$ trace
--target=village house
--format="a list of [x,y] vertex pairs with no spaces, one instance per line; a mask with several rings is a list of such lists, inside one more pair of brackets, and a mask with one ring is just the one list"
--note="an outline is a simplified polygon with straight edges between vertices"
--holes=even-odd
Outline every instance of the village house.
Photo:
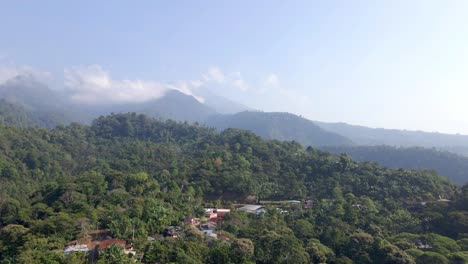
[[89,250],[87,245],[85,244],[77,244],[73,245],[70,245],[65,248],[64,253],[66,255],[68,255],[73,252],[86,252],[86,254]]
[[209,242],[213,240],[216,240],[218,237],[216,233],[212,232],[207,232],[206,234],[205,232],[206,240]]
[[304,209],[309,209],[313,208],[314,204],[314,200],[312,199],[306,198],[304,201]]
[[128,243],[124,240],[118,239],[106,239],[108,240],[101,241],[98,246],[98,249],[99,251],[107,248],[111,245],[117,245],[121,246],[124,250],[124,254],[128,255],[129,254],[133,255],[132,256],[136,255],[136,253],[133,249],[133,245],[131,244],[126,244]]
[[122,246],[124,248],[126,247],[127,243],[125,240],[117,239],[106,239],[108,240],[101,241],[98,246],[98,250],[102,250],[105,249],[111,245],[115,244],[118,245]]
[[112,238],[110,230],[106,229],[102,229],[100,230],[93,230],[89,231],[85,237],[79,240],[70,241],[65,245],[64,252],[67,255],[73,252],[88,252],[93,250],[102,241],[108,240]]
[[253,214],[260,214],[265,213],[268,211],[263,206],[259,205],[245,205],[241,207],[236,210],[240,211]]
[[215,209],[206,209],[206,211],[204,215],[205,217],[209,219],[213,219],[218,217],[217,213]]
[[184,223],[187,225],[196,225],[200,224],[200,219],[193,216],[186,216],[188,217],[184,218]]
[[231,210],[229,209],[216,209],[216,211],[218,218],[222,218],[226,216],[228,213],[229,215]]
[[229,214],[231,210],[229,209],[224,209],[220,208],[220,209],[209,208],[205,208],[205,215],[203,215],[209,219],[216,218],[222,218]]
[[166,237],[177,238],[182,231],[183,231],[182,227],[178,226],[170,226],[164,230],[163,233],[164,237]]
[[216,228],[216,224],[212,223],[213,222],[209,222],[207,223],[201,224],[199,228],[199,229],[203,231],[206,230],[215,230]]

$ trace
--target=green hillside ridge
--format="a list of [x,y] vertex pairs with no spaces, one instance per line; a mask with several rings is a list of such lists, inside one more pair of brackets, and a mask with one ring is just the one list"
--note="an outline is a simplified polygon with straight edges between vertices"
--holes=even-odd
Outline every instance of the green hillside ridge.
[[402,147],[382,146],[335,146],[331,147],[323,147],[322,149],[338,154],[345,153],[349,154],[354,160],[361,162],[369,161],[376,162],[383,166],[393,168],[428,169],[433,169],[440,175],[444,176],[457,183],[462,184],[468,182],[468,158],[460,155],[445,151],[441,151],[434,148],[431,149],[419,147],[410,147],[406,148]]
[[265,139],[287,140],[296,141],[306,146],[346,145],[353,144],[353,142],[347,138],[325,130],[316,125],[311,121],[296,115],[288,113],[262,112],[257,111],[253,112],[246,111],[231,115],[219,115],[211,118],[205,123],[209,126],[222,130],[228,128],[237,128],[251,131]]
[[370,146],[375,145],[386,145],[400,147],[422,147],[431,148],[435,147],[441,150],[445,150],[463,155],[468,157],[468,135],[452,134],[446,134],[434,132],[415,131],[394,129],[374,128],[343,123],[332,123],[313,121],[319,126],[326,130],[340,135],[349,138],[358,145]]
[[10,126],[22,128],[30,127],[45,128],[51,129],[56,127],[59,125],[65,125],[71,123],[66,116],[57,112],[45,112],[29,110],[24,107],[20,105],[9,102],[4,99],[0,99],[0,124],[6,126]]

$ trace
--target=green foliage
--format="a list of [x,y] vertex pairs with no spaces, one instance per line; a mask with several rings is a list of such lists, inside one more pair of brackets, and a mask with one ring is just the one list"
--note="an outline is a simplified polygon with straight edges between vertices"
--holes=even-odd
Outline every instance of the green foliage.
[[451,264],[457,264],[468,263],[468,251],[460,251],[462,252],[457,252],[450,254],[449,259]]
[[[86,238],[91,229],[109,229],[114,237],[133,242],[144,256],[144,263],[324,263],[413,263],[414,259],[434,257],[423,255],[434,251],[451,260],[461,258],[465,249],[467,186],[459,188],[432,172],[382,168],[372,163],[356,163],[345,155],[337,156],[311,148],[305,149],[296,142],[266,141],[252,133],[235,129],[228,129],[220,133],[208,128],[170,121],[161,122],[136,114],[119,114],[96,119],[91,126],[72,125],[51,130],[0,127],[0,260],[21,263],[79,263],[83,257],[79,255],[64,256],[63,247],[67,241]],[[302,205],[282,204],[282,211],[268,205],[268,213],[259,216],[233,211],[217,227],[221,239],[212,241],[196,229],[185,227],[180,237],[148,242],[146,237],[160,233],[170,225],[178,225],[186,215],[202,216],[204,203],[218,207],[238,203],[246,195],[256,195],[258,200],[313,199],[313,209],[304,209]],[[116,248],[101,253],[100,262],[120,256],[120,249]],[[439,196],[451,198],[454,202],[443,204],[436,202]],[[420,242],[432,247],[421,253],[416,249]],[[420,205],[420,200],[429,202],[425,207]]]
[[419,264],[425,264],[429,263],[434,264],[448,264],[449,262],[449,260],[447,258],[440,254],[435,252],[426,252],[416,258],[416,263]]
[[333,250],[322,244],[318,240],[314,239],[309,241],[308,241],[306,246],[305,249],[309,255],[310,259],[313,263],[324,263],[329,262],[334,259],[335,255],[333,251]]
[[124,250],[122,246],[117,244],[112,244],[107,247],[99,252],[99,257],[98,264],[103,263],[118,263],[120,264],[133,263],[133,262],[128,256],[124,254]]

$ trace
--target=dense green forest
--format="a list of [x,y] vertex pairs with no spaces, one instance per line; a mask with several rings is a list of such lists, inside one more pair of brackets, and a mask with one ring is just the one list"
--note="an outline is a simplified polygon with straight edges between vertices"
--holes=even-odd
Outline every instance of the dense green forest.
[[320,148],[338,154],[345,153],[349,154],[354,160],[362,162],[369,161],[377,162],[383,166],[394,168],[430,169],[436,170],[438,174],[444,176],[457,183],[462,184],[468,182],[468,158],[460,155],[445,151],[441,151],[434,148],[431,149],[419,147],[410,147],[406,148],[402,147],[380,146],[330,146]]
[[[65,255],[63,250],[67,242],[84,238],[91,229],[109,229],[113,237],[131,242],[139,254],[138,261],[147,263],[468,263],[468,184],[460,188],[432,171],[383,168],[374,163],[357,163],[347,155],[335,155],[293,142],[267,141],[250,132],[234,129],[219,132],[202,126],[170,121],[158,121],[138,114],[117,114],[96,119],[91,126],[73,124],[50,129],[0,127],[0,263],[86,263],[97,259],[98,263],[127,263],[135,261],[124,256],[121,247],[110,247],[94,257],[79,252]],[[186,215],[203,216],[204,207],[227,207],[233,212],[217,225],[218,239],[211,240],[199,231],[181,223]],[[235,206],[246,196],[256,196],[256,202],[285,200],[312,201],[313,206],[292,205],[280,209],[268,204],[266,213],[252,214],[236,211]],[[148,236],[163,234],[169,225],[181,225],[183,229],[177,238],[166,238],[149,241]]]

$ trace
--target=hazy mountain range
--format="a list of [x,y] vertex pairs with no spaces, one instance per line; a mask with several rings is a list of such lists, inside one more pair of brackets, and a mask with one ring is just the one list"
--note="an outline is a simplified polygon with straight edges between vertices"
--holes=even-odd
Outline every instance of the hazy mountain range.
[[[58,125],[65,125],[72,122],[89,123],[96,117],[113,113],[138,112],[157,118],[181,121],[194,122],[221,130],[228,128],[235,128],[249,130],[266,139],[297,141],[305,146],[319,147],[334,152],[346,152],[358,161],[374,161],[389,167],[427,168],[433,169],[459,183],[468,181],[468,173],[463,164],[468,164],[468,158],[456,154],[468,155],[468,136],[426,132],[375,128],[351,125],[344,123],[331,123],[312,121],[290,113],[274,113],[258,111],[220,96],[207,92],[198,96],[204,99],[203,103],[194,97],[175,90],[170,91],[160,98],[137,103],[101,104],[81,104],[71,100],[67,94],[53,90],[29,76],[19,76],[0,85],[0,123],[10,126],[52,128]],[[400,148],[382,148],[382,144]],[[457,154],[448,153],[443,151],[450,151]],[[424,147],[415,149],[411,147]]]
[[306,146],[351,145],[384,145],[410,147],[417,146],[432,148],[433,147],[463,154],[468,154],[468,136],[426,132],[376,128],[372,128],[342,123],[329,123],[309,120],[290,113],[272,113],[259,111],[206,91],[201,93],[200,97],[205,98],[203,103],[191,96],[175,90],[168,91],[162,98],[149,100],[145,102],[127,103],[80,104],[71,100],[67,94],[55,91],[30,76],[18,76],[0,85],[0,97],[3,107],[1,116],[10,115],[9,121],[15,112],[32,117],[39,116],[49,123],[46,127],[53,127],[53,123],[62,124],[73,122],[86,123],[101,115],[106,115],[110,113],[133,112],[143,113],[153,117],[181,121],[196,122],[221,129],[232,127],[250,130],[267,139],[290,140],[295,140]]
[[445,150],[460,153],[458,154],[468,155],[468,136],[456,134],[446,134],[434,132],[413,131],[390,129],[364,127],[364,126],[351,125],[344,123],[328,123],[315,121],[315,123],[326,130],[342,135],[350,139],[358,145],[366,145],[370,146],[379,145],[385,145],[407,147],[411,147],[418,146],[430,148],[434,147]]
[[320,127],[311,121],[293,114],[287,113],[251,112],[249,110],[231,115],[216,115],[206,120],[206,125],[222,130],[232,127],[251,131],[264,138],[269,139],[286,140],[290,141],[294,140],[306,146],[350,145],[354,143],[351,140],[336,133],[330,132]]

